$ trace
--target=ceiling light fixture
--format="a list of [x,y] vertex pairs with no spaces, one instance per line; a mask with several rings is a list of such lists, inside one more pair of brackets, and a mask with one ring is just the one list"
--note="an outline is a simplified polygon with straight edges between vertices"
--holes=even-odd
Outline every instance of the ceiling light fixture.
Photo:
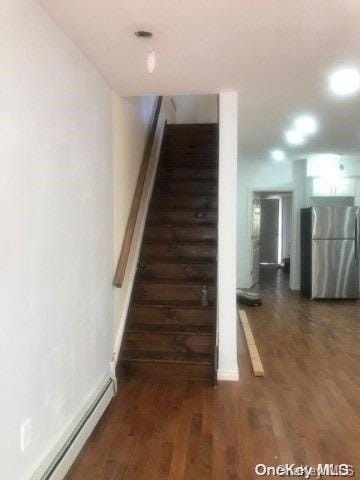
[[285,137],[287,141],[290,145],[295,146],[301,145],[304,143],[305,139],[303,135],[295,129],[290,129],[292,130],[288,130],[285,134]]
[[357,92],[360,88],[360,72],[355,68],[349,67],[340,69],[332,73],[329,78],[329,87],[332,92],[336,95],[341,96],[346,96],[351,95]]
[[[153,73],[155,69],[156,63],[156,54],[155,50],[149,50],[147,54],[146,59],[146,63],[147,69],[149,73]],[[139,30],[134,32],[134,35],[139,38],[148,39],[152,38],[153,37],[153,33],[149,31],[143,30]]]
[[294,123],[296,131],[302,136],[312,135],[316,133],[318,129],[318,125],[316,120],[315,119],[315,118],[310,115],[302,115],[296,118]]
[[274,149],[276,150],[272,150],[270,153],[271,156],[274,161],[280,162],[285,160],[285,154],[282,150],[278,149]]
[[147,57],[147,69],[149,73],[153,73],[155,69],[156,63],[156,53],[153,49],[152,51],[148,52]]

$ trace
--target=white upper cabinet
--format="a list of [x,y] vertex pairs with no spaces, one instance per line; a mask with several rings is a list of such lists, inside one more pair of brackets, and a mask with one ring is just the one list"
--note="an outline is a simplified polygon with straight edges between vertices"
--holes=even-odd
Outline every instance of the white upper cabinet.
[[310,196],[317,197],[331,197],[335,196],[348,197],[354,197],[356,193],[356,180],[349,178],[336,178],[338,179],[330,178],[311,178],[310,189]]
[[353,197],[355,196],[356,188],[356,183],[355,179],[349,179],[344,178],[336,180],[335,189],[335,196],[346,196]]

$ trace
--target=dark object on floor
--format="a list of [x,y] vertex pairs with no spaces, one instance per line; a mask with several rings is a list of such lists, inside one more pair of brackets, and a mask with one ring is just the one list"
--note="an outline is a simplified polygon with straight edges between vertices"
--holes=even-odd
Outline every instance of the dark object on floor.
[[283,269],[285,273],[290,273],[290,257],[288,257],[283,259],[284,268]]
[[258,306],[262,304],[262,299],[259,293],[249,291],[241,289],[237,289],[237,299],[241,304],[249,306]]

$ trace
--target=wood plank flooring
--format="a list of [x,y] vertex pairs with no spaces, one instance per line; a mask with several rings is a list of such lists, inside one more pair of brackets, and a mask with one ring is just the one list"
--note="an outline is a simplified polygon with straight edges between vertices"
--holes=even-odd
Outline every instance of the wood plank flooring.
[[349,463],[355,466],[355,478],[360,478],[360,302],[310,302],[295,292],[288,291],[286,276],[279,270],[269,269],[261,272],[262,280],[263,306],[246,309],[266,373],[264,378],[253,377],[243,333],[239,328],[239,355],[240,381],[236,383],[222,382],[218,388],[192,382],[175,382],[167,383],[133,380],[120,384],[119,393],[112,403],[65,480],[248,480],[259,478],[254,472],[255,465],[261,463],[272,465],[291,463],[316,465],[320,463]]

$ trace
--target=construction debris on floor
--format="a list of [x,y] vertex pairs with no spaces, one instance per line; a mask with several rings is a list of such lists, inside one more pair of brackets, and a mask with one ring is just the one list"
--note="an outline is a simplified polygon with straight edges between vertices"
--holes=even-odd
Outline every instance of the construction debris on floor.
[[262,304],[262,299],[259,293],[241,289],[237,289],[237,299],[241,304],[249,306],[257,306]]

